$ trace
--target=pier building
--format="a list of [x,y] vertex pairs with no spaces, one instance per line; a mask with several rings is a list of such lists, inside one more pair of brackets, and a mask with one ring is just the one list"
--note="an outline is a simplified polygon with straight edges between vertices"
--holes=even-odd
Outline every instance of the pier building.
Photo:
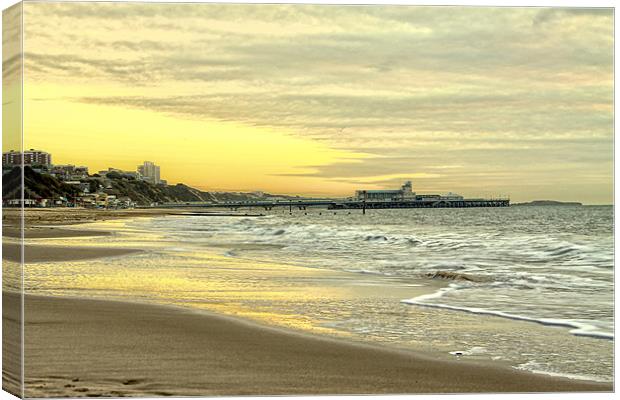
[[364,200],[371,201],[393,201],[411,199],[415,198],[415,193],[412,188],[412,181],[407,181],[402,185],[400,189],[392,190],[357,190],[355,194],[355,199],[360,201]]

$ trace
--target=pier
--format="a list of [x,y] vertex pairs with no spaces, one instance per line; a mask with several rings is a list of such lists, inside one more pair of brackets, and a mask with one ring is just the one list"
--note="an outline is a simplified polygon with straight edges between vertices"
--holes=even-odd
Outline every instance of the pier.
[[334,210],[360,209],[364,211],[368,209],[393,209],[416,208],[462,208],[485,207],[508,207],[510,203],[509,198],[481,199],[448,199],[423,198],[407,200],[369,200],[347,199],[312,199],[290,200],[258,201],[254,201],[207,203],[203,202],[169,203],[151,207],[164,208],[195,207],[202,208],[222,208],[234,211],[243,208],[261,208],[268,211],[278,207],[289,208],[289,212],[296,210],[306,210],[311,207],[315,208],[319,207]]
[[243,208],[263,208],[266,212],[278,207],[288,207],[291,214],[295,210],[306,210],[310,207],[321,207],[331,210],[343,210],[360,209],[365,214],[367,209],[394,209],[417,208],[463,208],[486,207],[507,207],[511,204],[509,197],[483,198],[466,198],[455,193],[439,194],[418,194],[413,191],[412,181],[407,181],[400,188],[393,190],[357,190],[354,197],[340,198],[304,198],[296,197],[224,202],[201,202],[172,203],[154,206],[162,208],[193,207],[216,208],[222,208],[234,211]]

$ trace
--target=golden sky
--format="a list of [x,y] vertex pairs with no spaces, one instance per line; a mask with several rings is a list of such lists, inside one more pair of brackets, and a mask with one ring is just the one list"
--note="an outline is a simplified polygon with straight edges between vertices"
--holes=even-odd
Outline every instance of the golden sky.
[[507,194],[515,201],[538,199],[574,200],[589,203],[612,203],[613,133],[613,14],[611,9],[497,8],[349,6],[73,3],[24,3],[24,114],[25,146],[51,151],[54,162],[88,165],[92,172],[109,167],[134,170],[144,160],[156,161],[168,182],[181,182],[207,190],[253,190],[314,195],[349,195],[357,188],[392,188],[411,178],[418,192],[456,192],[468,196]]

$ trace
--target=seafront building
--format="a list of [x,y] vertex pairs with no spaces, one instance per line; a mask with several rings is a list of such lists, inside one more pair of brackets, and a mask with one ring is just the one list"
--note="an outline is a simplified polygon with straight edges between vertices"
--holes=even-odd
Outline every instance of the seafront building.
[[160,173],[160,167],[156,165],[150,161],[144,161],[144,164],[137,166],[137,170],[142,176],[144,180],[150,183],[157,184],[161,184]]
[[38,166],[50,167],[52,163],[52,159],[51,154],[40,150],[31,149],[23,152],[16,151],[12,150],[8,152],[4,152],[2,158],[2,165],[7,167],[18,166],[22,164],[22,154],[23,156],[23,164],[31,166],[35,165]]

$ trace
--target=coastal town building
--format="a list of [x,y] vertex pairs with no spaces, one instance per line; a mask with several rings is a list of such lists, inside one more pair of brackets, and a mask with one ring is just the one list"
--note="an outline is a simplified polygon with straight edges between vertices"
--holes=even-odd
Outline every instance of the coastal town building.
[[22,164],[22,156],[23,158],[23,164],[31,166],[33,165],[49,167],[52,163],[52,159],[51,154],[40,150],[31,149],[23,152],[16,151],[12,150],[8,152],[4,152],[2,158],[2,166],[17,166]]
[[35,207],[40,204],[34,199],[9,199],[5,202],[3,201],[4,204],[3,205],[11,207]]
[[160,167],[156,165],[150,161],[143,161],[145,162],[137,167],[137,171],[142,175],[144,180],[150,183],[157,184],[161,184],[160,173]]
[[111,167],[106,170],[104,170],[98,171],[98,175],[102,176],[106,176],[110,173],[117,173],[126,178],[132,178],[136,180],[145,180],[141,173],[140,172],[132,171],[127,171]]
[[[138,171],[126,171],[116,168],[109,168],[91,176],[88,167],[69,164],[63,164],[53,165],[51,154],[41,150],[31,149],[25,152],[11,151],[3,152],[3,175],[8,178],[5,174],[14,173],[15,166],[24,165],[29,166],[36,173],[53,177],[62,183],[61,191],[65,191],[64,196],[57,193],[47,198],[40,196],[35,189],[26,193],[26,198],[20,199],[21,190],[13,190],[9,196],[3,196],[3,207],[76,207],[109,209],[132,208],[136,206],[137,202],[119,190],[113,184],[115,180],[144,181],[160,184],[166,184],[165,180],[160,179],[160,168],[152,162],[146,162],[137,169],[146,172],[146,178]],[[46,181],[41,180],[35,175],[33,185],[44,185]],[[11,175],[10,179],[15,180],[15,176]]]
[[67,164],[69,165],[55,165],[51,166],[50,170],[50,174],[62,180],[76,180],[85,179],[89,177],[88,167],[84,166],[78,166]]

